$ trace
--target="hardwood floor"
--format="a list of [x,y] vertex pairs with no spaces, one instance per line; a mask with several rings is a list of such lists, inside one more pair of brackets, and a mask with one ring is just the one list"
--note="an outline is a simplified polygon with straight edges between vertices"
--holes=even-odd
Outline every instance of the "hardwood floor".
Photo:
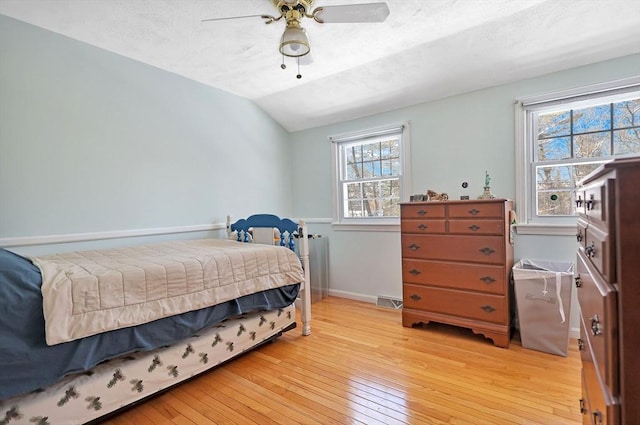
[[313,305],[312,336],[302,337],[298,328],[289,332],[274,343],[268,344],[200,377],[192,380],[106,421],[108,425],[311,424],[510,424],[578,425],[582,423],[579,410],[580,388],[580,357],[575,343],[571,344],[567,358],[521,348],[515,337],[509,349],[496,348],[490,341],[467,330],[435,324],[413,329],[402,327],[400,311],[331,296]]

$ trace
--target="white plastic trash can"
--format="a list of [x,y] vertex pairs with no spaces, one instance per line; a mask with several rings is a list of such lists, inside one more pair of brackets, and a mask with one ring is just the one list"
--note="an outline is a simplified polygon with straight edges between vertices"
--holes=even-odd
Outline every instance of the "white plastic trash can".
[[573,282],[573,263],[568,263],[522,259],[513,266],[513,276],[518,320],[522,345],[526,348],[563,356],[567,355],[569,342],[570,316]]

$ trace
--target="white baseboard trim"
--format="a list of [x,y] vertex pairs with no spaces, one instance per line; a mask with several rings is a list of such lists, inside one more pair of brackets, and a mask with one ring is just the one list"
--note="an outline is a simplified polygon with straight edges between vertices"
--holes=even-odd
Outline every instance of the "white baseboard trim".
[[211,224],[182,226],[160,228],[138,229],[121,230],[117,231],[94,232],[35,236],[4,238],[0,238],[0,247],[12,247],[42,245],[92,241],[111,239],[146,236],[152,236],[168,234],[208,231],[226,229],[226,223]]
[[344,298],[375,304],[377,303],[377,296],[368,295],[333,289],[329,289],[328,294],[329,296],[333,296],[337,297]]
[[[374,296],[333,289],[329,289],[328,294],[329,296],[333,296],[343,298],[351,299],[368,303],[377,304],[377,296]],[[576,339],[580,338],[580,328],[575,328],[571,327],[569,331],[569,337],[572,339]]]

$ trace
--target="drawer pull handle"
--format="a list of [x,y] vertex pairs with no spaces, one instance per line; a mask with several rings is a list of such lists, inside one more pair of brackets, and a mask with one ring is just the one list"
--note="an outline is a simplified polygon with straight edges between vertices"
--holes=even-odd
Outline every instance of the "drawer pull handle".
[[596,410],[593,414],[594,424],[597,425],[602,425],[603,423],[603,417],[602,413],[598,410]]
[[420,247],[420,246],[414,243],[410,245],[409,248],[414,251],[419,249]]
[[420,274],[422,273],[418,270],[414,268],[415,269],[409,270],[411,271],[408,273],[414,274],[412,275],[416,276]]
[[579,403],[580,409],[580,413],[584,415],[587,411],[585,406],[585,402],[583,398],[580,398]]
[[424,224],[419,224],[421,225],[417,226],[419,229],[424,230],[428,228],[428,226]]
[[479,251],[486,255],[489,255],[497,251],[489,247],[485,247],[479,250]]
[[410,297],[413,301],[417,301],[421,300],[421,297],[419,295],[415,294],[411,295]]
[[490,276],[485,276],[479,279],[485,283],[488,284],[492,283],[496,281],[496,279],[495,279]]
[[580,338],[578,340],[578,347],[579,351],[584,351],[584,340]]
[[589,200],[586,201],[585,204],[587,211],[589,211],[595,208],[595,202],[594,195],[591,195]]
[[480,211],[474,208],[468,211],[471,215],[477,215]]
[[473,231],[476,231],[480,229],[480,227],[474,224],[468,227],[468,228]]
[[419,210],[417,213],[418,215],[423,216],[427,214],[427,211],[423,210]]
[[585,248],[585,252],[588,258],[594,258],[596,254],[596,250],[594,242],[593,241],[590,245]]
[[579,230],[577,234],[576,235],[577,242],[581,242],[583,239],[582,230]]
[[485,305],[480,307],[482,310],[488,313],[491,313],[495,311],[496,309],[490,305]]
[[578,196],[578,198],[575,202],[576,204],[576,208],[580,208],[583,202],[582,198],[580,197],[582,196]]
[[591,329],[593,336],[597,336],[602,334],[602,330],[598,315],[596,314],[590,319],[591,325]]
[[576,276],[574,280],[575,280],[575,286],[578,288],[580,288],[582,285],[581,279],[579,275],[577,276]]

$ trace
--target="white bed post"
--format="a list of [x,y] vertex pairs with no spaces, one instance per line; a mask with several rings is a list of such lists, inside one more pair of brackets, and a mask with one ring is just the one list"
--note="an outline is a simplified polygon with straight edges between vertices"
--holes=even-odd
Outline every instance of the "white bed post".
[[311,334],[311,327],[310,323],[311,319],[311,291],[309,265],[309,254],[308,235],[306,223],[301,219],[299,222],[300,231],[299,238],[300,248],[299,246],[301,260],[304,270],[304,281],[300,297],[301,305],[302,334],[306,336]]

